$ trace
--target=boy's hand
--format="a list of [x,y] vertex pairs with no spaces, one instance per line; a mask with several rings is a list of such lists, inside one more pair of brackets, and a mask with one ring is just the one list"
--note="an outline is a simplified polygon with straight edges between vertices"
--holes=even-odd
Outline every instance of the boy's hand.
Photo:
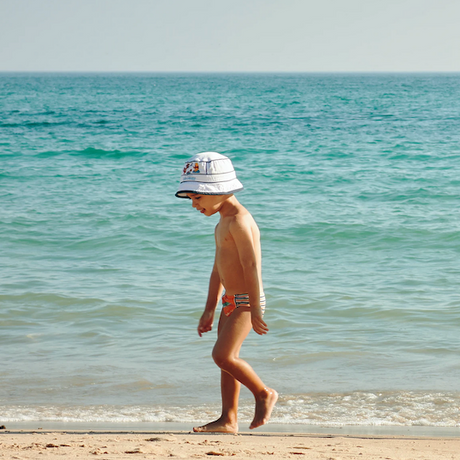
[[211,331],[212,329],[214,317],[214,312],[212,312],[204,311],[204,312],[201,317],[199,323],[198,328],[197,328],[199,336],[201,337],[203,333]]
[[251,308],[251,318],[252,326],[254,330],[257,334],[262,335],[266,334],[269,330],[267,325],[264,321],[262,317],[262,312],[260,308],[259,309],[255,308]]

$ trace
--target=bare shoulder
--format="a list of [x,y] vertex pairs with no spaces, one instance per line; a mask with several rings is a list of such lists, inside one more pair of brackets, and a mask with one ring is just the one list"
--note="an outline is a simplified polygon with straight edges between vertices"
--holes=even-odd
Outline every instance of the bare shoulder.
[[240,211],[234,215],[230,217],[229,225],[229,229],[231,233],[238,232],[250,233],[258,235],[259,231],[258,227],[253,217],[249,211],[242,207]]

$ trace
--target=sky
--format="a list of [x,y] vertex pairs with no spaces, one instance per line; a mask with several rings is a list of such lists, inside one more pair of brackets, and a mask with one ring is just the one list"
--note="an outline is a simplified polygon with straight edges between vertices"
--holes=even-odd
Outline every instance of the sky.
[[460,72],[460,0],[0,0],[0,71],[159,72]]

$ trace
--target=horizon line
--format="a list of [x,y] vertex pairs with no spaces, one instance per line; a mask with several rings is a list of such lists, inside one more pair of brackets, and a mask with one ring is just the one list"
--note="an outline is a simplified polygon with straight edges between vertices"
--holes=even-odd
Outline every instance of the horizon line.
[[431,70],[412,70],[408,71],[396,70],[359,70],[347,71],[343,70],[331,71],[285,71],[281,70],[277,71],[198,71],[192,71],[182,70],[178,71],[164,70],[149,70],[145,71],[137,70],[0,70],[0,74],[183,74],[181,75],[190,74],[202,75],[219,74],[257,74],[261,75],[268,74],[288,74],[292,75],[307,74],[315,75],[350,74],[360,75],[371,74],[432,74],[460,74],[460,70],[455,71]]

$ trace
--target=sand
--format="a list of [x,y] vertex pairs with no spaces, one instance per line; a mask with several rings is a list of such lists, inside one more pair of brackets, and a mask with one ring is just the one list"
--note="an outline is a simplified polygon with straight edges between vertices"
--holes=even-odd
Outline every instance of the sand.
[[1,431],[0,436],[0,458],[11,459],[38,459],[42,460],[59,458],[74,459],[96,458],[107,459],[167,459],[176,458],[193,459],[219,457],[231,457],[235,459],[286,459],[293,458],[321,460],[340,460],[351,459],[416,460],[420,459],[433,460],[460,459],[460,438],[453,438],[354,436],[295,434],[271,434],[242,433],[235,435],[197,434],[182,432],[136,432],[132,433],[110,432],[52,432],[48,431],[25,432]]

